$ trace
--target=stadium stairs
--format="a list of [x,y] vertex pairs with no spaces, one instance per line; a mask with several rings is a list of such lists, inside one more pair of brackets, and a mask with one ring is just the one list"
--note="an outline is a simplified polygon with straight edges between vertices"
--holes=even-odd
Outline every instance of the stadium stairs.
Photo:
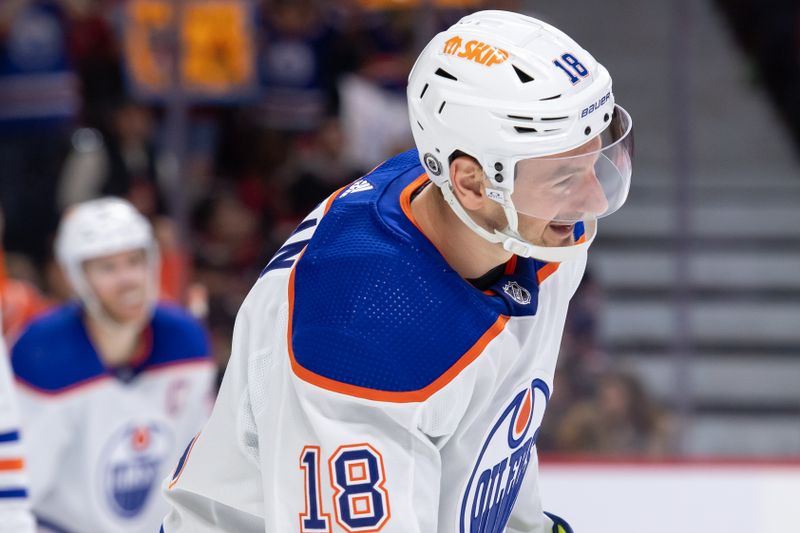
[[[752,77],[753,69],[735,45],[721,15],[707,2],[684,2],[691,7],[676,26],[671,10],[681,2],[640,2],[633,0],[582,3],[581,17],[575,17],[573,3],[555,3],[541,14],[584,42],[614,75],[616,99],[630,110],[636,125],[636,163],[629,203],[618,213],[600,222],[600,234],[590,256],[590,267],[606,293],[601,329],[604,347],[615,361],[639,375],[650,392],[665,405],[677,406],[684,397],[690,409],[684,428],[683,451],[695,455],[762,456],[800,456],[800,164],[781,121]],[[674,305],[676,286],[685,291],[689,349],[684,372],[675,371],[676,333],[681,316]],[[680,219],[675,209],[677,171],[689,175],[688,239],[679,238]],[[670,57],[684,57],[689,100],[677,101],[676,68]],[[685,131],[689,157],[680,164],[676,140]],[[684,246],[688,252],[683,274],[678,267],[677,250]],[[675,27],[686,41],[676,48]]]

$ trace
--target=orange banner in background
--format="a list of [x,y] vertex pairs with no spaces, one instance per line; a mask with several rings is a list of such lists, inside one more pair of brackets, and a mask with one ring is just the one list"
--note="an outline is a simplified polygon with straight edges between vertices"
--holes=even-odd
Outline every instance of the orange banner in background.
[[[182,17],[178,25],[181,51],[180,76],[182,87],[190,97],[211,98],[226,98],[249,91],[255,85],[255,65],[254,34],[250,4],[242,0],[186,0]],[[142,95],[163,96],[172,84],[173,19],[176,15],[173,2],[166,0],[132,0],[127,7],[124,39],[126,64],[129,78],[135,92]]]
[[[358,0],[358,5],[366,9],[380,10],[393,9],[406,9],[419,7],[423,4],[423,0]],[[477,7],[482,4],[482,0],[428,0],[431,5],[438,8],[468,8]]]

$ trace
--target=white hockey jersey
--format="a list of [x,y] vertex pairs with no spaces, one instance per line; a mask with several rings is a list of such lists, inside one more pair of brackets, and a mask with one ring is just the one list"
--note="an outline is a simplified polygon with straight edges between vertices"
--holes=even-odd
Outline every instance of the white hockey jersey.
[[550,394],[568,303],[582,276],[586,258],[563,266],[514,257],[490,290],[480,291],[455,273],[414,222],[410,207],[412,195],[427,179],[414,150],[395,157],[335,195],[309,215],[271,261],[241,307],[234,330],[232,355],[212,416],[199,436],[190,444],[164,488],[173,508],[164,521],[164,533],[311,533],[373,532],[394,533],[550,533],[550,523],[543,513],[538,489],[535,441]]
[[25,467],[25,459],[22,449],[21,437],[19,429],[19,416],[9,361],[3,337],[0,333],[0,533],[33,533],[35,529],[28,498],[28,482]]
[[206,335],[199,323],[178,308],[159,305],[143,334],[146,340],[145,347],[128,367],[114,371],[105,368],[90,341],[82,320],[82,309],[76,304],[70,304],[45,315],[31,323],[12,348],[12,362],[17,381],[22,419],[22,432],[27,448],[33,508],[42,531],[78,533],[153,533],[157,531],[167,507],[159,491],[160,480],[170,471],[185,445],[199,430],[208,416],[215,372]]

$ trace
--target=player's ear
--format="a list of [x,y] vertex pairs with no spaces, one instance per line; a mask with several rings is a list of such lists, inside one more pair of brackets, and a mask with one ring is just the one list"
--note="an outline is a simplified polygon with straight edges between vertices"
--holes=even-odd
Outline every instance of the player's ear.
[[485,177],[482,169],[478,162],[471,157],[462,155],[455,158],[450,165],[450,174],[453,185],[454,194],[463,207],[468,210],[476,211],[482,208],[487,200],[485,190]]

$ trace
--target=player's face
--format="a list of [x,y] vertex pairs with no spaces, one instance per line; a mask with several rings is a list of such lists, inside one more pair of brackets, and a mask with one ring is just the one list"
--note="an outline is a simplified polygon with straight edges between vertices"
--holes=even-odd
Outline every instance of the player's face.
[[149,272],[145,250],[132,250],[89,260],[83,264],[87,282],[105,311],[111,318],[120,323],[127,323],[141,321],[145,319],[149,310],[149,304],[147,296],[147,289]]
[[577,221],[596,218],[606,212],[609,206],[604,192],[595,172],[595,164],[598,160],[601,141],[598,136],[583,145],[572,150],[551,156],[526,160],[518,164],[512,198],[519,215],[519,233],[528,241],[534,244],[547,247],[568,246],[574,244],[573,228]]

